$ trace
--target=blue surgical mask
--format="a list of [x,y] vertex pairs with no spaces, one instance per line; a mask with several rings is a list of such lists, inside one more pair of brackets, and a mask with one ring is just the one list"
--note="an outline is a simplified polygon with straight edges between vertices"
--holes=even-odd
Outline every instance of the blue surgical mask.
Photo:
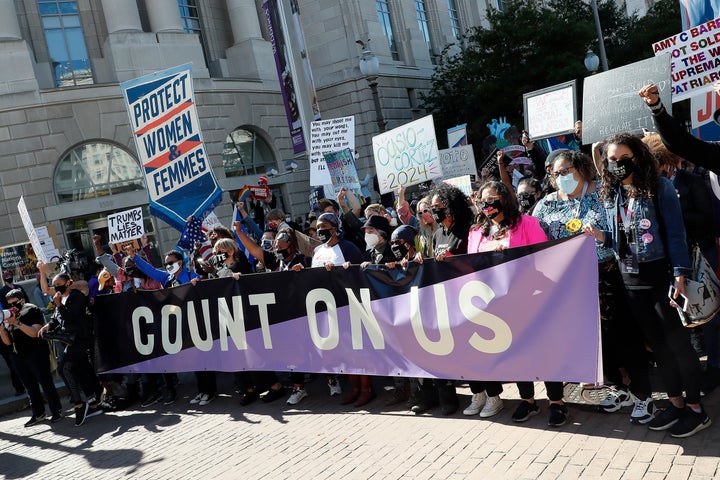
[[559,190],[563,191],[567,194],[573,193],[577,187],[579,183],[574,177],[572,172],[565,175],[560,175],[556,180],[557,185]]

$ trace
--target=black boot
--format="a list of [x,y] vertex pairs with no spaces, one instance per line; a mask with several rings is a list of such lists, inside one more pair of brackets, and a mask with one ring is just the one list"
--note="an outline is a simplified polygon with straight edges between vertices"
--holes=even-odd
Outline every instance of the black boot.
[[416,393],[417,402],[411,407],[411,411],[417,415],[421,414],[435,407],[439,404],[438,396],[438,392],[431,379],[422,379],[419,389]]
[[458,410],[459,402],[456,392],[455,386],[453,381],[443,380],[437,380],[438,386],[439,402],[440,400],[441,411],[443,415],[452,415]]

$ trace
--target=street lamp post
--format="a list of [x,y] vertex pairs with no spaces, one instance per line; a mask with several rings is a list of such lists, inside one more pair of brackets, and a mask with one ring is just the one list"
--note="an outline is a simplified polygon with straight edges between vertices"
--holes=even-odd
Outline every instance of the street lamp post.
[[585,56],[584,60],[584,64],[587,70],[592,74],[596,73],[599,67],[600,61],[599,57],[590,49],[588,49]]
[[594,21],[596,29],[598,40],[599,45],[598,47],[603,71],[608,71],[608,63],[605,48],[604,40],[601,27],[598,8],[597,4],[597,0],[591,0],[591,6],[593,11]]
[[385,132],[387,125],[382,112],[378,90],[378,79],[380,63],[378,59],[375,55],[369,48],[369,39],[367,43],[358,40],[357,43],[362,47],[362,54],[359,65],[360,71],[365,77],[370,87],[372,93],[378,128],[380,133]]

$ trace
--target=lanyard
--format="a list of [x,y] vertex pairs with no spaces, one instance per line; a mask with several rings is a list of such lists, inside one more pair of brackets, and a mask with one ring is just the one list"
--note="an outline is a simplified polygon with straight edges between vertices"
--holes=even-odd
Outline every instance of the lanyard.
[[585,182],[580,196],[578,198],[579,202],[576,211],[574,218],[580,218],[580,212],[582,205],[582,200],[584,197],[588,189],[589,183]]
[[631,221],[634,211],[635,196],[629,199],[627,210],[620,204],[620,214],[621,218],[626,234],[630,235]]

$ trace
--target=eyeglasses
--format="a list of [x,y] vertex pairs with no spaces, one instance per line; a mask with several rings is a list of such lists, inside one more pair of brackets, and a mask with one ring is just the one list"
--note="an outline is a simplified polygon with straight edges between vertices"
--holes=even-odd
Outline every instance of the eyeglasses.
[[563,176],[568,174],[571,170],[575,170],[575,166],[571,166],[566,168],[565,168],[555,172],[551,172],[550,175],[554,178],[558,178],[559,176]]

